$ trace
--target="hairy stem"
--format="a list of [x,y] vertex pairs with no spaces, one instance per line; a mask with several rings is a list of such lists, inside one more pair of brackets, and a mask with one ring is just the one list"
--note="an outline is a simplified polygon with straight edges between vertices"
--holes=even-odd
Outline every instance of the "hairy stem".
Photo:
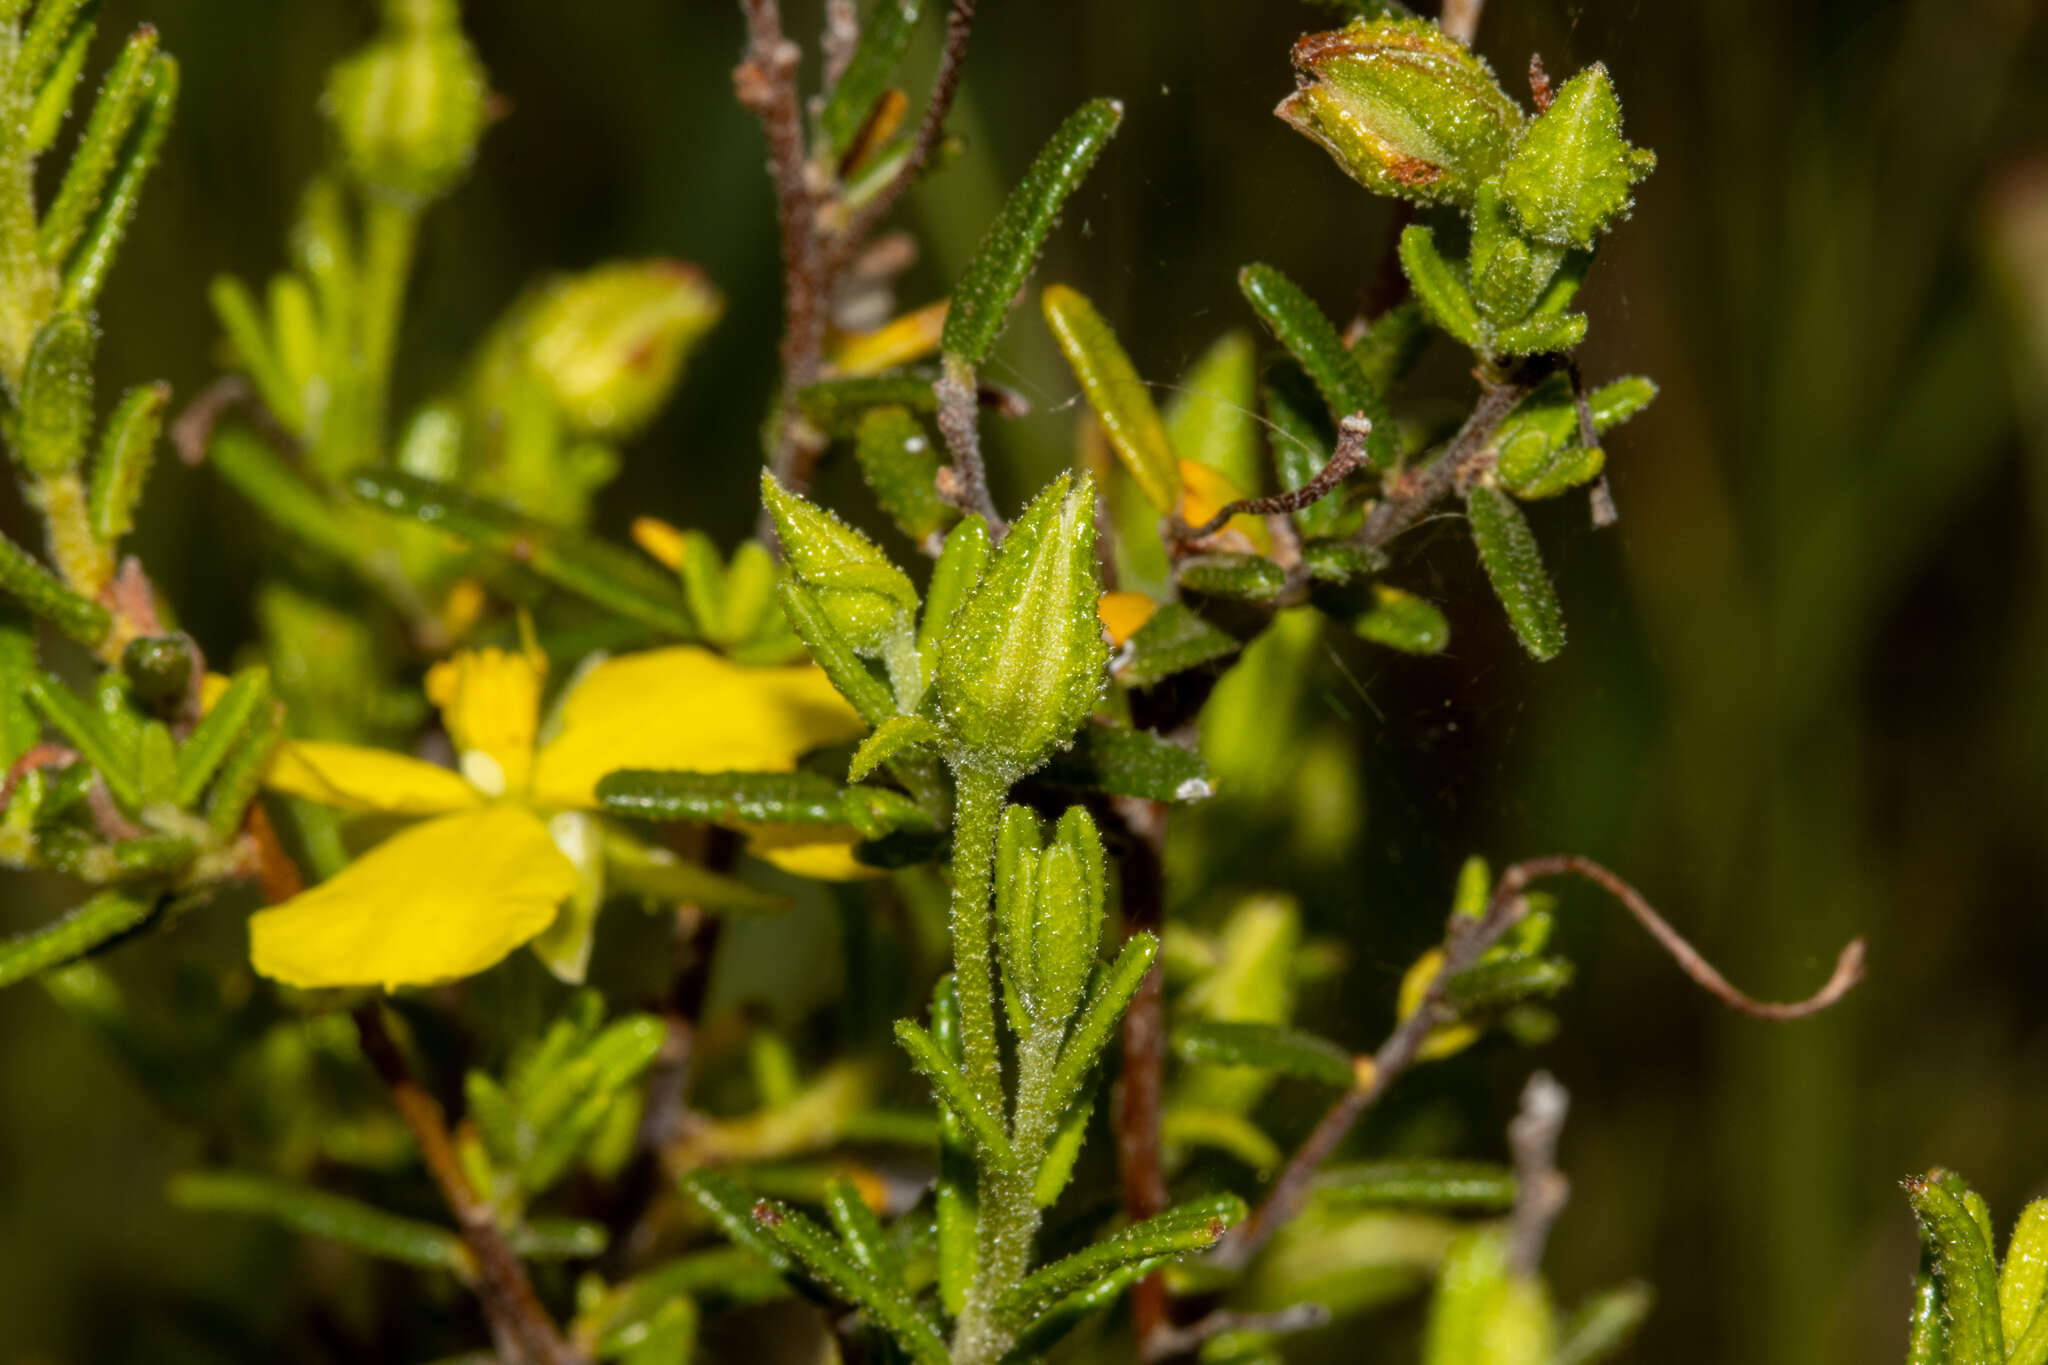
[[978,1264],[956,1332],[953,1354],[956,1365],[995,1365],[1014,1343],[1014,1333],[993,1319],[995,1299],[1026,1276],[1041,1215],[1036,1198],[1037,1178],[1057,1120],[1051,1105],[1050,1083],[1056,1066],[1059,1040],[1056,1028],[1041,1025],[1030,1030],[1019,1042],[1017,1101],[1011,1136],[1015,1165],[1006,1171],[983,1163],[979,1171]]
[[418,207],[411,202],[373,194],[368,201],[365,214],[366,247],[358,341],[362,380],[361,437],[366,443],[353,457],[364,462],[384,438],[391,377],[406,289],[410,280],[420,216]]
[[995,840],[1007,783],[987,773],[963,766],[958,770],[952,861],[954,887],[951,905],[951,925],[965,1073],[976,1094],[989,1111],[999,1115],[1005,1111],[999,1056],[992,967],[990,901]]
[[[1112,1114],[1125,1215],[1135,1223],[1165,1210],[1168,1198],[1161,1146],[1161,1118],[1166,1031],[1163,968],[1156,963],[1131,1001],[1121,1023],[1122,1064]],[[1133,838],[1118,862],[1126,936],[1143,931],[1160,933],[1164,920],[1163,850],[1169,809],[1164,803],[1123,798],[1115,804]],[[1133,1329],[1142,1355],[1171,1323],[1164,1279],[1156,1273],[1143,1279],[1132,1291]]]

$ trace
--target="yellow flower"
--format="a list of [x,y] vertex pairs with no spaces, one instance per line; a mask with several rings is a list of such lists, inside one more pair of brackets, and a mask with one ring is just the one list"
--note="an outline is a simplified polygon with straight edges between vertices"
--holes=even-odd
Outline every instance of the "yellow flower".
[[[598,778],[620,767],[704,771],[787,771],[809,749],[859,736],[866,728],[815,666],[748,668],[695,647],[674,647],[611,659],[593,669],[567,695],[555,736],[537,744],[542,667],[530,656],[490,648],[461,653],[431,669],[425,686],[458,750],[458,772],[389,751],[306,740],[283,745],[266,779],[273,790],[347,811],[426,819],[379,845],[324,883],[251,918],[252,960],[262,974],[301,987],[429,984],[480,972],[529,942],[557,974],[580,980],[588,953],[591,922],[602,894],[600,839],[589,815]],[[777,830],[755,843],[757,854],[801,875],[831,879],[862,875],[851,855],[851,833]]]

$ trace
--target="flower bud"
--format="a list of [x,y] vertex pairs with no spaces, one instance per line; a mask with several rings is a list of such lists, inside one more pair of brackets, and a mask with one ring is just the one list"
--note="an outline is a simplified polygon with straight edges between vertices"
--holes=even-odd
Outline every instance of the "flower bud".
[[1069,742],[1102,693],[1108,650],[1095,609],[1101,591],[1094,555],[1094,495],[1092,481],[1063,475],[1033,501],[995,554],[986,576],[955,615],[941,642],[937,682],[942,721],[954,750],[954,763],[1014,782]]
[[1082,807],[1070,807],[1060,819],[1051,845],[1045,845],[1037,817],[1023,807],[1009,806],[999,827],[994,880],[1004,979],[1021,1020],[1018,1025],[1063,1027],[1079,1005],[1095,958],[1103,923],[1105,880],[1103,852],[1094,821]]
[[1469,205],[1479,184],[1495,174],[1516,145],[1526,115],[1498,85],[1486,63],[1426,19],[1358,21],[1341,30],[1301,38],[1292,52],[1300,88],[1275,110],[1282,119],[1323,146],[1352,177],[1375,192],[1420,201]]
[[856,652],[871,657],[883,652],[899,641],[908,645],[911,616],[918,604],[915,587],[878,546],[830,512],[783,488],[766,470],[762,477],[763,501],[774,519],[789,571],[811,590],[834,626]]
[[335,67],[327,88],[326,109],[336,128],[349,169],[365,186],[403,198],[429,199],[447,192],[468,167],[488,119],[486,74],[460,27],[455,0],[385,0],[385,29],[374,41]]
[[696,267],[670,259],[607,265],[552,283],[533,307],[524,335],[525,361],[571,427],[586,435],[613,437],[627,435],[650,419],[670,395],[694,346],[720,316],[724,303],[719,293]]

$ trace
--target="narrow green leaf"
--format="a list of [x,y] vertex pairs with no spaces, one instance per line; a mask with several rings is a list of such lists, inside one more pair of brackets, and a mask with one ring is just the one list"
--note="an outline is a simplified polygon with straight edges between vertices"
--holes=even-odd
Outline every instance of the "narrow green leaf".
[[1573,980],[1574,968],[1567,959],[1530,953],[1505,953],[1487,958],[1444,982],[1447,1001],[1464,1016],[1495,1012],[1529,1000],[1547,998],[1564,990]]
[[436,528],[481,548],[507,556],[552,583],[629,619],[681,639],[695,638],[696,632],[677,582],[630,551],[532,520],[510,509],[454,488],[395,472],[357,474],[350,483],[354,494],[374,507]]
[[1241,647],[1236,639],[1211,625],[1183,604],[1172,602],[1163,604],[1129,640],[1115,667],[1116,677],[1128,686],[1147,688],[1174,675],[1235,654]]
[[174,835],[149,835],[132,839],[119,840],[110,845],[114,865],[113,875],[95,880],[126,882],[153,880],[170,877],[182,871],[191,864],[197,853],[197,846],[191,839]]
[[849,768],[848,779],[852,782],[861,782],[881,766],[915,748],[937,746],[942,737],[937,725],[923,716],[898,716],[888,718],[864,740],[855,752]]
[[1048,1092],[1060,1103],[1075,1095],[1158,956],[1159,940],[1147,931],[1130,935],[1116,958],[1103,973],[1095,991],[1078,1016],[1060,1054]]
[[307,546],[348,564],[360,563],[362,552],[360,532],[348,524],[317,490],[288,465],[262,439],[243,426],[219,427],[209,448],[209,462],[223,478],[275,525]]
[[990,539],[985,522],[977,514],[964,517],[947,536],[929,581],[916,644],[924,660],[927,683],[936,669],[936,649],[958,609],[979,583],[987,568],[990,551]]
[[1403,230],[1399,244],[1399,258],[1414,293],[1437,326],[1462,344],[1483,354],[1489,350],[1490,334],[1460,270],[1442,256],[1436,247],[1432,230],[1422,224],[1412,224]]
[[79,26],[90,30],[96,19],[99,6],[96,0],[40,0],[16,50],[12,66],[4,75],[15,97],[32,95],[43,83]]
[[1068,1104],[1063,1110],[1036,1177],[1034,1188],[1034,1202],[1041,1208],[1049,1208],[1058,1201],[1071,1179],[1086,1137],[1095,1102],[1092,1082],[1087,1095]]
[[133,810],[139,803],[139,789],[131,751],[120,743],[110,727],[109,719],[47,674],[29,678],[24,692],[33,707],[99,774],[120,804]]
[[179,85],[179,69],[172,57],[159,53],[147,64],[142,79],[145,103],[140,123],[131,130],[122,147],[120,167],[85,234],[65,263],[58,303],[60,310],[89,312],[95,304],[138,205],[144,183],[154,165],[171,123]]
[[899,1250],[889,1239],[885,1228],[851,1180],[836,1176],[827,1186],[826,1207],[833,1226],[856,1261],[886,1286],[899,1290],[903,1282],[902,1259]]
[[1118,1232],[1088,1248],[1047,1265],[1001,1294],[994,1308],[1000,1319],[1019,1327],[1029,1324],[1064,1298],[1085,1291],[1127,1267],[1141,1263],[1155,1264],[1212,1247],[1246,1212],[1243,1200],[1227,1194],[1189,1202]]
[[993,1165],[1006,1170],[1015,1164],[1015,1154],[1001,1119],[981,1104],[963,1070],[948,1056],[931,1034],[913,1020],[901,1019],[895,1023],[896,1037],[918,1071],[931,1081],[936,1095],[949,1111],[964,1124]]
[[1423,598],[1390,585],[1375,582],[1372,586],[1374,605],[1353,622],[1354,631],[1362,638],[1405,653],[1425,656],[1440,653],[1448,644],[1449,626],[1441,611]]
[[1511,1168],[1490,1163],[1433,1159],[1375,1161],[1327,1169],[1316,1181],[1318,1199],[1342,1207],[1382,1207],[1471,1212],[1507,1212],[1514,1204],[1518,1185]]
[[1037,1365],[1046,1351],[1092,1314],[1109,1308],[1123,1298],[1124,1294],[1156,1268],[1153,1262],[1142,1261],[1105,1275],[1087,1289],[1058,1301],[1019,1329],[1016,1345],[1003,1359],[1003,1365]]
[[77,959],[147,921],[156,909],[157,899],[128,890],[108,889],[100,892],[64,916],[37,929],[0,942],[0,989]]
[[2048,1199],[2037,1199],[2026,1206],[2015,1224],[2000,1271],[1999,1296],[2002,1336],[2016,1350],[2042,1315],[2044,1297],[2048,1297]]
[[1123,106],[1113,99],[1096,99],[1071,114],[1042,149],[981,240],[954,293],[942,334],[941,347],[946,356],[976,367],[989,355],[1006,321],[1011,304],[1024,285],[1061,210],[1120,123]]
[[192,808],[233,747],[244,738],[259,710],[268,704],[271,694],[269,670],[261,665],[253,665],[237,672],[179,750],[174,801],[182,809]]
[[446,1270],[466,1280],[473,1276],[473,1264],[457,1233],[445,1228],[395,1215],[347,1197],[264,1176],[226,1172],[192,1172],[173,1176],[167,1191],[171,1203],[193,1211],[251,1214],[272,1220],[300,1234],[325,1238],[370,1255],[419,1267]]
[[1936,1272],[1933,1246],[1923,1233],[1920,1260],[1914,1278],[1906,1365],[1949,1365],[1948,1325]]
[[1533,123],[1502,171],[1502,184],[1509,205],[1530,236],[1555,245],[1588,248],[1632,208],[1632,187],[1655,167],[1655,154],[1630,146],[1621,135],[1621,107],[1605,67],[1595,63],[1560,86],[1550,107]]
[[1385,567],[1387,562],[1383,555],[1341,539],[1320,538],[1304,542],[1301,548],[1302,567],[1309,577],[1319,582],[1344,584]]
[[835,157],[844,157],[878,100],[890,84],[913,39],[921,7],[921,0],[875,0],[862,20],[859,43],[838,82],[832,88],[819,115],[819,125]]
[[868,413],[878,408],[897,407],[914,414],[930,414],[937,409],[930,373],[913,373],[857,376],[821,381],[797,391],[796,406],[805,420],[829,436],[854,436]]
[[1526,319],[1544,296],[1566,253],[1564,248],[1530,240],[1522,234],[1504,202],[1497,183],[1490,181],[1480,187],[1473,206],[1472,227],[1468,257],[1471,292],[1483,316],[1496,327],[1506,327]]
[[92,534],[104,544],[115,544],[133,528],[135,507],[139,504],[155,457],[156,445],[171,395],[170,385],[160,382],[130,388],[106,424],[92,471],[88,508]]
[[1558,1346],[1551,1365],[1599,1365],[1625,1348],[1648,1316],[1655,1296],[1648,1284],[1632,1283],[1593,1294],[1563,1322]]
[[780,915],[793,907],[790,898],[767,891],[684,860],[667,848],[634,840],[615,828],[606,828],[603,835],[608,888],[614,892],[641,897],[650,909],[689,904],[713,911],[754,915]]
[[40,738],[41,722],[25,695],[28,682],[39,670],[31,618],[27,613],[9,605],[0,605],[0,768],[9,768]]
[[1942,1184],[1942,1171],[1905,1181],[1908,1197],[1933,1252],[1948,1323],[1951,1361],[1956,1365],[2000,1365],[2006,1358],[1999,1319],[1997,1276],[1992,1256],[1980,1229],[1960,1199]]
[[285,368],[255,298],[240,280],[226,274],[216,277],[208,289],[209,302],[231,345],[235,361],[248,377],[267,408],[291,431],[303,431],[305,418],[299,390]]
[[65,259],[78,240],[115,169],[122,146],[151,88],[146,71],[159,46],[156,29],[144,25],[131,35],[107,73],[71,161],[38,231],[38,251],[46,262],[56,263]]
[[105,638],[113,623],[107,609],[67,588],[24,549],[5,536],[0,536],[0,589],[13,596],[27,610],[50,621],[67,636],[89,648],[96,648]]
[[940,466],[937,450],[922,423],[905,407],[891,405],[870,409],[859,421],[855,452],[863,477],[881,505],[908,538],[921,545],[938,534],[957,513],[938,494],[936,482]]
[[1152,733],[1119,725],[1092,723],[1080,728],[1071,748],[1053,758],[1034,780],[1061,787],[1166,802],[1195,802],[1212,795],[1205,765],[1199,754]]
[[596,786],[601,809],[638,819],[691,821],[728,824],[792,824],[829,825],[842,823],[842,788],[828,778],[805,772],[756,773],[623,770],[606,775]]
[[1042,293],[1042,313],[1112,446],[1151,504],[1162,513],[1176,508],[1182,491],[1177,456],[1147,387],[1108,324],[1085,296],[1063,285],[1048,285]]
[[[978,1267],[979,1183],[972,1142],[964,1126],[948,1106],[938,1106],[941,1139],[935,1190],[935,1226],[940,1300],[948,1313],[957,1317],[962,1311]],[[930,1015],[932,1036],[945,1058],[958,1068],[965,1065],[954,976],[947,974],[934,987]]]
[[1356,1080],[1352,1055],[1341,1046],[1316,1036],[1279,1025],[1194,1018],[1174,1027],[1171,1039],[1174,1050],[1184,1061],[1199,1064],[1245,1067],[1292,1076],[1342,1088],[1350,1088]]
[[1428,318],[1419,301],[1408,298],[1373,319],[1367,331],[1351,347],[1352,356],[1364,378],[1378,393],[1388,393],[1407,373],[1428,341]]
[[1235,329],[1218,338],[1177,383],[1164,415],[1171,450],[1181,458],[1218,471],[1235,487],[1249,494],[1258,491],[1262,482],[1258,454],[1256,350],[1248,333]]
[[789,624],[832,683],[870,726],[875,728],[897,714],[896,700],[888,685],[873,675],[838,630],[813,592],[794,580],[786,579],[776,589]]
[[889,1289],[869,1270],[855,1261],[826,1231],[801,1214],[777,1202],[764,1199],[753,1204],[752,1218],[763,1234],[777,1244],[817,1282],[834,1295],[864,1310],[877,1325],[885,1330],[919,1365],[947,1365],[951,1358],[936,1328],[918,1309],[906,1291]]
[[682,1192],[704,1210],[733,1243],[784,1275],[795,1272],[796,1263],[778,1241],[765,1235],[753,1216],[756,1198],[727,1175],[701,1168],[682,1177],[679,1183]]
[[86,19],[73,25],[35,98],[30,114],[27,147],[30,155],[39,156],[53,144],[68,112],[78,79],[86,63],[96,26],[89,13]]
[[241,827],[248,807],[256,797],[264,773],[277,744],[282,740],[284,717],[282,705],[273,702],[257,709],[254,721],[242,731],[241,737],[220,765],[206,806],[209,827],[218,839],[225,841]]
[[1334,423],[1354,413],[1363,413],[1374,426],[1366,444],[1370,462],[1379,469],[1391,468],[1396,453],[1394,424],[1379,393],[1369,384],[1331,320],[1292,280],[1271,265],[1255,262],[1239,272],[1239,289],[1257,314],[1315,383]]
[[1528,653],[1539,661],[1554,657],[1565,645],[1565,631],[1561,610],[1532,533],[1519,508],[1504,492],[1475,484],[1467,494],[1467,512],[1482,564],[1518,636]]
[[1585,314],[1574,313],[1559,315],[1539,315],[1500,330],[1494,335],[1493,352],[1500,355],[1515,356],[1539,354],[1560,354],[1572,350],[1584,340],[1588,329],[1588,320]]
[[1177,569],[1177,580],[1183,591],[1253,601],[1267,601],[1277,596],[1286,586],[1286,573],[1276,562],[1256,554],[1220,552],[1185,558]]
[[530,1260],[586,1260],[602,1255],[608,1246],[609,1237],[603,1225],[585,1220],[561,1219],[533,1219],[520,1224],[509,1233],[508,1240],[515,1254]]
[[84,455],[92,424],[94,329],[86,317],[62,311],[45,322],[37,332],[24,367],[18,411],[10,428],[16,456],[28,471],[46,478],[62,474],[75,466]]

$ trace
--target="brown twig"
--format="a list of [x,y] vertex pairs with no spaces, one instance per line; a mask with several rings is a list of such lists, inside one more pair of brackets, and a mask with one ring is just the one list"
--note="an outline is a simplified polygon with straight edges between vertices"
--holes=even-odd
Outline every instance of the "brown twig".
[[1286,1334],[1313,1330],[1327,1325],[1331,1318],[1330,1310],[1320,1302],[1305,1302],[1268,1312],[1253,1312],[1219,1309],[1184,1327],[1171,1327],[1155,1336],[1150,1343],[1141,1346],[1139,1360],[1148,1365],[1192,1354],[1207,1341],[1227,1333]]
[[1528,913],[1524,893],[1533,882],[1564,875],[1580,876],[1609,892],[1651,933],[1687,976],[1727,1006],[1755,1018],[1772,1021],[1796,1020],[1834,1005],[1861,979],[1864,941],[1855,938],[1840,952],[1832,975],[1819,991],[1803,1000],[1785,1003],[1759,1002],[1731,985],[1621,878],[1593,860],[1576,855],[1555,855],[1518,862],[1503,871],[1483,917],[1453,916],[1443,941],[1443,964],[1417,1009],[1403,1019],[1359,1073],[1359,1083],[1333,1104],[1287,1164],[1256,1209],[1224,1238],[1210,1257],[1223,1268],[1239,1268],[1248,1263],[1267,1238],[1297,1210],[1316,1172],[1366,1111],[1416,1060],[1431,1031],[1457,1017],[1444,995],[1447,981],[1471,967]]
[[836,85],[843,76],[858,49],[860,37],[859,13],[854,0],[827,0],[821,45],[824,84],[828,87]]
[[1184,540],[1200,540],[1218,531],[1237,515],[1284,515],[1312,505],[1326,496],[1354,471],[1366,464],[1366,442],[1372,430],[1370,421],[1360,412],[1345,417],[1339,425],[1339,440],[1331,458],[1311,480],[1299,488],[1282,494],[1233,500],[1202,524],[1177,531],[1176,538]]
[[999,541],[1008,525],[996,510],[989,490],[979,442],[977,391],[972,371],[948,358],[943,374],[933,385],[937,401],[936,421],[953,463],[941,472],[940,493],[962,509],[983,516],[992,536]]
[[1511,1217],[1507,1252],[1508,1264],[1515,1273],[1527,1277],[1536,1275],[1550,1228],[1569,1199],[1570,1182],[1556,1165],[1556,1151],[1569,1106],[1569,1092],[1547,1072],[1537,1071],[1524,1087],[1517,1116],[1509,1125],[1508,1134],[1517,1180],[1517,1194]]
[[1484,0],[1443,0],[1439,22],[1441,29],[1448,35],[1469,47],[1473,44],[1484,7]]
[[[1168,1196],[1162,1150],[1161,1123],[1166,1032],[1163,970],[1156,962],[1134,995],[1121,1023],[1122,1060],[1112,1117],[1125,1213],[1135,1223],[1165,1210]],[[1121,797],[1112,804],[1132,837],[1118,861],[1126,936],[1140,932],[1159,933],[1164,923],[1164,875],[1162,861],[1169,809],[1164,803]],[[1156,1273],[1139,1282],[1132,1292],[1133,1327],[1142,1356],[1159,1335],[1172,1329],[1165,1279]]]
[[585,1357],[566,1343],[535,1293],[524,1266],[509,1244],[489,1204],[478,1196],[461,1166],[440,1104],[419,1081],[384,1023],[381,1003],[369,1001],[352,1011],[363,1053],[382,1080],[421,1153],[422,1159],[457,1223],[460,1234],[475,1263],[476,1290],[499,1357],[510,1365],[585,1365]]
[[1459,487],[1488,447],[1497,427],[1529,391],[1524,382],[1483,380],[1481,397],[1454,438],[1434,457],[1419,467],[1390,476],[1379,501],[1375,503],[1353,541],[1364,549],[1379,549],[1420,520],[1439,500]]

